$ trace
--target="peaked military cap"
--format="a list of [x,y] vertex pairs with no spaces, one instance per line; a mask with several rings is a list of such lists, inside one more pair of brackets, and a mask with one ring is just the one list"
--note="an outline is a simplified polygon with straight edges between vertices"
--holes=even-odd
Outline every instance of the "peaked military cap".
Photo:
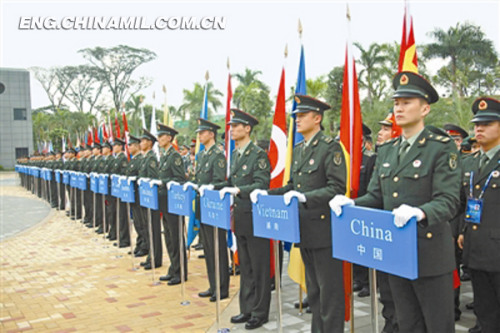
[[129,135],[129,145],[133,144],[137,144],[140,143],[140,138],[139,138],[135,136]]
[[195,147],[196,145],[196,139],[192,139],[190,145],[190,147]]
[[94,148],[101,149],[102,147],[100,143],[98,142],[94,142],[92,146],[92,148]]
[[71,148],[68,149],[64,152],[67,153],[71,153],[76,154],[76,150],[75,149],[71,147]]
[[439,99],[438,94],[434,88],[425,78],[418,74],[411,72],[405,71],[407,72],[401,72],[395,75],[393,79],[393,87],[395,91],[392,98],[409,97],[417,97],[425,99],[429,104],[436,103]]
[[46,154],[49,155],[54,156],[57,154],[53,151],[50,151]]
[[296,109],[292,112],[293,114],[302,113],[313,111],[323,114],[324,111],[330,109],[331,106],[319,100],[307,95],[295,94],[295,101],[297,105]]
[[207,130],[216,133],[217,130],[220,129],[220,126],[207,120],[202,118],[198,118],[198,127],[196,131],[197,133],[202,131]]
[[232,117],[229,123],[230,124],[238,124],[240,123],[246,125],[254,126],[258,124],[259,122],[256,118],[245,112],[241,110],[233,108],[232,110],[231,108],[231,113]]
[[467,131],[462,128],[459,126],[452,124],[448,123],[443,126],[443,129],[451,136],[459,136],[463,139],[467,137],[468,135]]
[[156,137],[150,132],[146,129],[143,129],[143,133],[140,139],[146,139],[152,141],[154,143],[156,141]]
[[472,112],[475,114],[471,122],[475,123],[479,122],[500,121],[500,101],[489,97],[480,97],[473,102],[472,108]]
[[178,134],[178,130],[177,132],[175,129],[165,125],[161,123],[157,123],[158,129],[158,136],[165,135],[169,135],[173,137]]
[[379,124],[387,126],[392,126],[394,122],[393,117],[393,109],[392,107],[384,120],[378,122]]
[[363,123],[362,126],[363,136],[367,136],[371,135],[372,131],[371,130],[368,126]]
[[116,138],[115,138],[112,144],[113,146],[120,145],[122,146],[126,144],[125,143],[122,139]]
[[87,150],[92,150],[92,146],[87,144],[85,144],[84,149]]

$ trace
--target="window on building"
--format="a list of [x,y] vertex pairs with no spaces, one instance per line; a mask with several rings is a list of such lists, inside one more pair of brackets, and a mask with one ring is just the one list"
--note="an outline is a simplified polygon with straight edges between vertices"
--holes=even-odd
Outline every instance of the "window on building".
[[27,120],[27,113],[25,108],[14,108],[14,120]]
[[29,153],[28,152],[28,148],[24,148],[25,147],[21,148],[15,148],[15,157],[16,159],[21,158],[28,157]]

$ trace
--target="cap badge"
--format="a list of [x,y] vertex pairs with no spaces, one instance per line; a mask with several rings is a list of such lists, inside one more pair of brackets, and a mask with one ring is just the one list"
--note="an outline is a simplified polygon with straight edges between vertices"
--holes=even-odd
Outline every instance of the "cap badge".
[[483,110],[487,109],[488,106],[486,101],[485,100],[481,100],[481,101],[478,106],[479,110]]
[[403,74],[400,79],[400,83],[401,85],[405,85],[408,84],[409,80],[408,76],[405,74]]
[[296,96],[295,97],[295,101],[300,104],[301,102],[300,98]]

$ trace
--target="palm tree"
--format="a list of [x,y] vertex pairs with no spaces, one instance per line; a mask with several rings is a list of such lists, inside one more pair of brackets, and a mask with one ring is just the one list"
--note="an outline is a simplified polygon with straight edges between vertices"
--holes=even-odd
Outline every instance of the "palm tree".
[[325,80],[325,76],[323,75],[313,79],[307,79],[306,82],[306,86],[307,94],[312,97],[317,98],[322,98],[326,97],[324,95],[328,87],[328,85],[326,81]]
[[[183,89],[184,99],[184,103],[179,107],[179,111],[184,122],[187,112],[190,116],[190,128],[196,126],[196,120],[199,116],[201,111],[204,99],[205,91],[205,86],[199,83],[195,83],[193,90]],[[223,95],[219,90],[215,89],[212,82],[206,82],[207,91],[208,109],[207,111],[209,118],[212,113],[218,111],[216,110],[223,105],[220,99]]]
[[367,90],[367,98],[370,105],[375,100],[379,100],[387,84],[383,77],[386,72],[385,68],[385,64],[388,59],[388,57],[382,44],[373,43],[366,49],[356,42],[353,44],[360,50],[361,54],[358,62],[361,66],[358,79],[360,87]]

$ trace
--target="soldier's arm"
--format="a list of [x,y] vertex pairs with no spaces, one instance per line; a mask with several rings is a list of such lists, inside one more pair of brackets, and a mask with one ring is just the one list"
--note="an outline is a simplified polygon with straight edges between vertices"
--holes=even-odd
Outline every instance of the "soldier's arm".
[[225,181],[226,173],[226,162],[225,157],[223,153],[217,153],[214,162],[212,172],[213,172],[212,177],[212,182],[217,183],[223,182]]
[[306,205],[309,207],[315,207],[327,205],[328,201],[337,194],[346,194],[346,181],[347,175],[345,159],[341,146],[336,143],[330,143],[328,149],[328,151],[324,160],[323,161],[323,165],[326,175],[326,183],[323,187],[310,191],[304,193],[307,200]]
[[266,153],[262,150],[258,152],[257,161],[254,165],[253,174],[253,183],[248,185],[243,185],[239,187],[240,191],[239,195],[241,198],[248,199],[251,192],[255,189],[268,189],[270,182],[270,164]]
[[383,201],[381,189],[380,180],[377,170],[379,170],[380,166],[379,164],[382,159],[383,158],[377,157],[371,178],[368,186],[367,193],[361,197],[355,199],[355,204],[361,206],[382,209],[383,207]]
[[418,207],[425,213],[427,224],[430,225],[442,222],[447,222],[455,216],[459,208],[460,200],[460,183],[461,161],[458,159],[456,147],[452,141],[448,141],[437,155],[437,159],[433,168],[432,189],[432,200]]
[[185,175],[184,172],[184,162],[181,157],[180,154],[175,154],[173,158],[172,172],[173,176],[171,180],[173,180],[181,183],[186,181]]
[[145,163],[147,163],[146,167],[147,169],[147,177],[153,179],[159,179],[159,173],[158,171],[159,167],[159,163],[155,155],[153,157],[144,162]]

